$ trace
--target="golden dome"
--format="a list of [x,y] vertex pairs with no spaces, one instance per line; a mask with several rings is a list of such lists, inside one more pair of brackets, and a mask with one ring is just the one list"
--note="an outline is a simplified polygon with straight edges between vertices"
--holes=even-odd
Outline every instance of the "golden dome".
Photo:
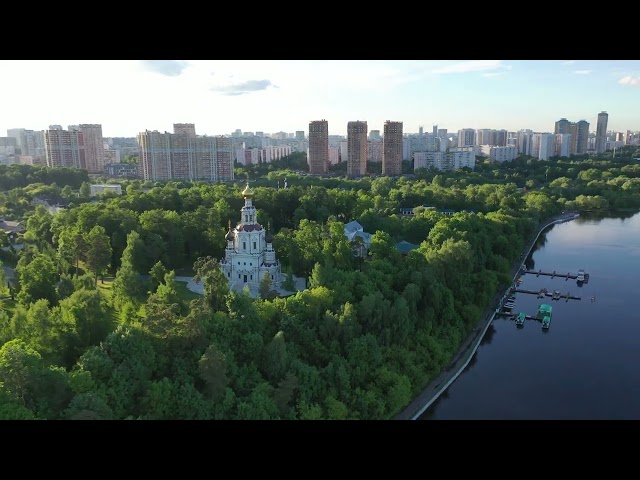
[[245,197],[250,197],[254,195],[254,193],[252,189],[250,187],[248,183],[247,184],[245,188],[242,192],[242,195]]

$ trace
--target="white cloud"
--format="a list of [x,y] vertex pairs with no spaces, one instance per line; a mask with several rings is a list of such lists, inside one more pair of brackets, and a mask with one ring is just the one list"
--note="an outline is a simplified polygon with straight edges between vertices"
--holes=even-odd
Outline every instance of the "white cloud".
[[221,94],[229,96],[236,96],[264,90],[270,87],[278,88],[275,84],[274,86],[271,81],[267,79],[261,80],[251,80],[225,85],[219,85],[211,88],[212,91],[220,92]]
[[148,70],[157,73],[167,76],[179,76],[188,65],[186,62],[178,60],[142,60],[141,62],[143,67]]
[[487,73],[483,73],[482,76],[486,78],[494,78],[502,75],[506,72],[489,72]]
[[621,85],[630,86],[640,87],[640,76],[636,76],[628,75],[623,77],[617,82]]
[[561,63],[564,65],[571,65],[576,63],[576,61],[574,60],[568,60]]
[[439,74],[464,73],[489,71],[493,70],[510,69],[512,66],[504,65],[502,60],[472,60],[470,61],[466,61],[450,64],[434,69],[432,73]]
[[588,75],[592,73],[592,70],[577,70],[573,72],[575,73],[573,74],[582,75]]
[[[230,83],[243,85],[248,83],[252,86],[267,86],[266,81],[278,86],[279,90],[270,93],[286,94],[290,92],[307,92],[317,90],[324,92],[336,90],[383,91],[413,80],[418,75],[423,75],[427,69],[424,62],[387,61],[354,61],[338,60],[316,61],[289,61],[270,60],[266,61],[194,61],[189,63],[193,72],[206,71],[210,80],[212,70],[214,74],[214,84],[207,88],[218,92],[221,88],[228,88]],[[263,80],[259,85],[254,85],[255,80]],[[223,79],[234,79],[225,83]]]

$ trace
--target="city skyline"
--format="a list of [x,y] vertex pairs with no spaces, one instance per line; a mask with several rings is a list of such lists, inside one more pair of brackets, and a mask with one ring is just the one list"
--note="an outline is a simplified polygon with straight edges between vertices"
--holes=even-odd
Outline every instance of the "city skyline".
[[421,125],[428,132],[434,124],[453,132],[464,128],[551,131],[559,118],[585,120],[595,127],[599,111],[608,111],[610,131],[640,130],[640,111],[632,107],[640,92],[640,60],[564,60],[370,61],[295,61],[291,60],[231,61],[138,61],[134,60],[48,61],[0,61],[5,96],[0,131],[16,128],[44,130],[51,124],[70,125],[93,123],[102,125],[104,137],[133,137],[145,130],[170,131],[173,123],[195,123],[199,134],[226,135],[237,129],[269,132],[306,130],[311,120],[327,118],[330,135],[346,135],[348,121],[367,120],[369,130],[383,130],[384,122],[391,118],[404,123],[404,133],[417,132]]

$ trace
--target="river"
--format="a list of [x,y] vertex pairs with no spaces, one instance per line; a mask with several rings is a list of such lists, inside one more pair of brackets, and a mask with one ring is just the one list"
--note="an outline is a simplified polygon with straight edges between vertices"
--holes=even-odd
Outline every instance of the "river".
[[420,420],[441,419],[640,419],[640,376],[637,372],[640,359],[640,214],[603,218],[585,216],[570,222],[550,227],[541,237],[527,261],[527,267],[536,270],[576,273],[581,268],[590,274],[589,283],[580,286],[573,280],[524,274],[521,288],[532,290],[545,288],[579,296],[582,300],[540,300],[534,295],[517,293],[515,311],[535,315],[539,304],[545,302],[554,307],[549,331],[543,331],[539,322],[527,320],[522,328],[518,328],[513,320],[496,318],[487,331],[473,359],[457,379],[422,416]]

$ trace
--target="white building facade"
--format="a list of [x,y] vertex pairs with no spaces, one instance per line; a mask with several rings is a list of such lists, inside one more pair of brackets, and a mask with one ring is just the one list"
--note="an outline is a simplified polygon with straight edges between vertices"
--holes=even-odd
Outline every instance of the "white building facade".
[[427,169],[433,168],[437,170],[447,171],[448,170],[456,170],[462,168],[467,167],[473,170],[475,167],[475,152],[473,148],[470,148],[457,151],[451,151],[447,153],[441,152],[418,152],[414,154],[414,171],[424,168]]
[[234,154],[235,160],[244,165],[250,164],[269,163],[273,161],[278,160],[292,153],[292,147],[289,145],[283,145],[273,146],[274,145],[261,148],[247,148],[241,147],[235,149]]
[[571,144],[572,134],[556,134],[555,155],[561,157],[570,157],[571,153]]
[[532,142],[531,155],[541,160],[545,161],[555,155],[556,145],[556,136],[551,133],[534,133],[532,137]]
[[501,163],[507,161],[511,161],[515,159],[518,154],[517,147],[513,146],[500,146],[482,145],[481,150],[482,154],[489,157],[492,163]]
[[330,165],[334,165],[340,163],[340,147],[335,145],[330,145],[329,148],[329,163]]
[[517,137],[518,153],[524,155],[531,156],[533,155],[532,150],[532,142],[533,132],[530,130],[521,130],[517,132]]
[[472,146],[476,144],[476,130],[468,128],[465,128],[458,131],[458,141],[457,146],[460,147]]
[[241,210],[241,220],[232,230],[230,223],[226,239],[225,257],[220,262],[220,266],[229,283],[230,290],[240,290],[247,286],[254,289],[259,287],[260,282],[264,276],[269,276],[273,287],[279,286],[282,280],[281,266],[277,259],[272,243],[273,239],[272,235],[257,222],[257,212],[253,202],[253,192],[248,184],[242,193],[245,203]]

